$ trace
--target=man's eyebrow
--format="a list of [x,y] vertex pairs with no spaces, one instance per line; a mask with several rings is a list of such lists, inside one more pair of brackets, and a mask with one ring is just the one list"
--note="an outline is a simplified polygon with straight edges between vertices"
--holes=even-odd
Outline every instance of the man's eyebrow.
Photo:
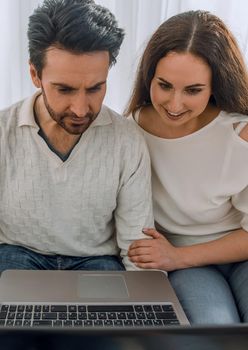
[[[73,90],[77,90],[79,88],[75,87],[74,87],[64,83],[54,82],[50,83],[54,86],[61,87],[61,88],[65,88]],[[106,84],[106,80],[98,82],[97,83],[85,89],[89,90],[87,89],[93,89],[99,86]]]
[[60,83],[52,82],[51,85],[64,88],[71,89],[77,89],[75,87],[68,85],[64,83]]
[[102,85],[106,84],[106,80],[98,82],[97,83],[87,88],[87,90],[92,89],[93,89]]
[[[195,84],[189,85],[184,88],[187,88],[202,87],[206,86],[206,84],[197,83]],[[160,77],[157,78],[157,79],[162,82],[171,86],[173,86],[173,84]]]

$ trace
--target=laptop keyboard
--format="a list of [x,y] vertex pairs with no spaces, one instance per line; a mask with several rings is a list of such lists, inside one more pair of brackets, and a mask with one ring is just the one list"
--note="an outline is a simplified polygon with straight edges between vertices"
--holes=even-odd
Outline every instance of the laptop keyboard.
[[129,327],[161,327],[180,324],[176,314],[171,304],[155,305],[142,304],[126,305],[77,305],[73,304],[69,305],[60,304],[55,305],[7,304],[2,304],[0,307],[0,327],[71,327],[95,327],[100,328],[105,327],[113,327],[118,328]]

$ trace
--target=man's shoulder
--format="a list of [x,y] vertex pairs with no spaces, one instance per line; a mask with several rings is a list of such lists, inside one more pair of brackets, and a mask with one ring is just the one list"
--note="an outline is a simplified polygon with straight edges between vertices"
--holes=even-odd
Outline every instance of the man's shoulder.
[[0,110],[0,124],[3,128],[8,122],[8,126],[11,122],[11,121],[15,121],[16,122],[20,109],[24,101],[22,100],[17,102],[16,103],[9,106],[4,109]]
[[143,139],[143,137],[136,126],[136,124],[126,117],[116,112],[110,108],[103,104],[102,109],[102,113],[103,113],[110,118],[112,126],[117,134],[122,134],[122,136],[126,135],[128,137],[134,137],[138,139]]
[[102,105],[101,112],[102,115],[104,115],[104,117],[109,118],[110,121],[115,125],[115,124],[120,125],[124,125],[125,123],[126,118],[109,107],[105,105]]

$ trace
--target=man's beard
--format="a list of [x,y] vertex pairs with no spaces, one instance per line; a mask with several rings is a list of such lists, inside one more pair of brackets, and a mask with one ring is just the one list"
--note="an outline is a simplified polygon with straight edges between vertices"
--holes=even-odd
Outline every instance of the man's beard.
[[[51,118],[60,126],[70,134],[77,135],[79,135],[86,131],[90,125],[96,118],[98,114],[91,113],[87,113],[84,117],[78,117],[75,113],[71,112],[57,113],[53,110],[49,104],[44,90],[42,86],[41,91],[42,89],[42,94],[45,106]],[[77,124],[76,121],[73,125],[73,119],[77,118],[80,120],[84,120],[86,122],[82,124]],[[66,120],[71,121],[70,123],[66,123]]]

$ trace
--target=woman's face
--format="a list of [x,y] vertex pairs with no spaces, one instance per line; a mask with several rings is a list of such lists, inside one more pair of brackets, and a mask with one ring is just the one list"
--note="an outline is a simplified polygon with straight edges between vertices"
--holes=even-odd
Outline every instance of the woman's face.
[[186,127],[194,124],[204,111],[208,105],[211,94],[211,90],[212,72],[210,66],[202,59],[189,53],[182,53],[170,52],[158,62],[154,76],[151,82],[150,92],[152,104],[157,112],[159,117],[167,126],[179,128]]

